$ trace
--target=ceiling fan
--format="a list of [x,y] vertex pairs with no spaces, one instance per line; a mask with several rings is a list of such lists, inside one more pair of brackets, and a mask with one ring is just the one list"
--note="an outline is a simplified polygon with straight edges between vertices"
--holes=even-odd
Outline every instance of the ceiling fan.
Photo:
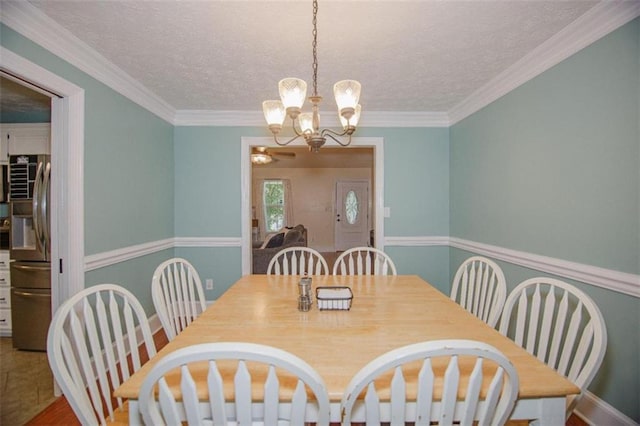
[[295,158],[296,154],[293,152],[271,151],[266,147],[253,147],[251,153],[251,162],[258,165],[267,164],[273,161],[279,161],[279,159],[274,157],[284,157]]

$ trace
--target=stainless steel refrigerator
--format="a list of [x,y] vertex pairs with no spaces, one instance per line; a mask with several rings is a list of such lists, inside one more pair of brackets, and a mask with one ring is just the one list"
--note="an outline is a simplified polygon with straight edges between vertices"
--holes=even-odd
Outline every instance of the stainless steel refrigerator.
[[50,255],[51,251],[50,232],[50,206],[51,164],[49,155],[10,155],[9,174],[9,190],[11,227],[10,236],[10,259],[12,322],[12,330],[13,346],[17,349],[46,351],[46,337],[51,318],[51,272]]

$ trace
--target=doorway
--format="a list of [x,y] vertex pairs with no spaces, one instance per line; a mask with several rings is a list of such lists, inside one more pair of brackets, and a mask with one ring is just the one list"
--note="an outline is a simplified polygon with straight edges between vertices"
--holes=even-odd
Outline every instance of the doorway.
[[51,157],[52,171],[58,179],[52,180],[51,193],[52,203],[58,207],[51,212],[51,239],[56,242],[51,248],[51,278],[52,313],[63,301],[84,288],[84,191],[83,187],[84,141],[84,90],[47,70],[0,46],[0,70],[10,75],[15,79],[57,95],[51,100]]
[[[34,63],[0,46],[0,70],[15,79],[57,95],[51,99],[51,168],[56,177],[51,186],[51,201],[58,207],[51,212],[51,240],[57,243],[51,247],[51,309],[54,313],[59,305],[74,294],[84,288],[84,100],[84,90]],[[54,396],[62,395],[59,388],[53,383]]]
[[[252,170],[250,158],[253,147],[261,147],[276,148],[277,146],[271,137],[241,137],[241,221],[242,234],[241,241],[242,263],[242,275],[251,274],[251,257],[252,241],[251,237],[252,221],[252,204],[251,200],[252,188]],[[371,201],[373,214],[370,220],[375,233],[374,246],[380,249],[384,249],[384,222],[383,218],[384,206],[384,139],[380,137],[353,137],[350,147],[342,148],[347,149],[358,147],[366,147],[373,148],[373,160],[374,168]],[[294,141],[288,147],[306,147],[305,141]],[[338,143],[328,140],[325,147],[339,147]]]

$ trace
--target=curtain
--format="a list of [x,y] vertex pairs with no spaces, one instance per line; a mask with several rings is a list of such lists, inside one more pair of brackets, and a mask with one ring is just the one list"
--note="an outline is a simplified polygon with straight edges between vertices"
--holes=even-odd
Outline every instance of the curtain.
[[284,198],[285,202],[284,211],[284,225],[290,227],[295,226],[294,217],[293,199],[290,179],[282,179],[283,186],[284,190]]
[[259,231],[259,240],[262,241],[264,240],[265,232],[265,228],[266,220],[265,222],[263,199],[264,184],[265,180],[263,179],[258,179],[255,184],[253,189],[254,197],[254,203],[253,207],[255,211],[255,217],[258,221]]

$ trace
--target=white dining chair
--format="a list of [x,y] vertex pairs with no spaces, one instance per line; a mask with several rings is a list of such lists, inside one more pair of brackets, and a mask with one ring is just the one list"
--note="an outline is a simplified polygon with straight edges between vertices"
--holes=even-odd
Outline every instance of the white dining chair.
[[114,284],[100,284],[82,290],[63,303],[56,311],[49,328],[47,340],[47,356],[54,377],[80,423],[84,425],[104,424],[117,420],[128,420],[123,401],[119,398],[112,401],[112,392],[138,370],[145,361],[156,354],[156,349],[144,309],[134,295],[122,287]]
[[475,315],[492,327],[496,327],[503,309],[507,293],[506,279],[502,270],[494,261],[480,256],[473,256],[464,261],[458,269],[454,277],[450,297],[468,311]]
[[267,275],[327,275],[329,272],[328,264],[320,252],[308,247],[288,247],[278,252],[270,261],[267,268]]
[[[360,422],[363,418],[367,425],[378,425],[382,422],[388,422],[393,426],[404,425],[407,421],[419,426],[426,426],[434,422],[441,425],[471,425],[475,422],[480,425],[502,425],[509,419],[518,395],[519,381],[517,372],[511,363],[500,351],[485,343],[468,340],[437,340],[413,344],[392,350],[376,358],[361,369],[352,379],[346,389],[341,402],[342,426],[350,425],[354,417]],[[406,394],[407,387],[416,391],[416,398],[408,398]],[[468,371],[468,378],[460,371]]]
[[568,398],[566,417],[570,416],[577,403],[581,399],[599,368],[603,360],[607,344],[607,335],[605,323],[599,308],[588,295],[574,286],[556,279],[544,277],[539,277],[526,280],[515,287],[506,300],[499,329],[500,333],[510,338],[526,350],[570,380],[581,389],[580,394]]
[[340,254],[336,260],[333,267],[333,275],[397,275],[397,271],[393,260],[385,253],[378,249],[370,247],[356,247],[347,250]]
[[[218,342],[198,344],[180,349],[166,355],[150,370],[143,382],[139,397],[139,407],[146,425],[175,425],[185,421],[190,425],[212,424],[219,425],[235,424],[240,425],[302,425],[312,420],[319,426],[329,426],[330,404],[325,384],[316,371],[304,361],[291,353],[269,346],[244,342]],[[293,394],[287,397],[282,390],[286,387]]]
[[153,273],[151,288],[153,303],[167,338],[171,341],[206,309],[206,302],[201,280],[197,271],[190,262],[181,258],[172,258],[160,264]]

